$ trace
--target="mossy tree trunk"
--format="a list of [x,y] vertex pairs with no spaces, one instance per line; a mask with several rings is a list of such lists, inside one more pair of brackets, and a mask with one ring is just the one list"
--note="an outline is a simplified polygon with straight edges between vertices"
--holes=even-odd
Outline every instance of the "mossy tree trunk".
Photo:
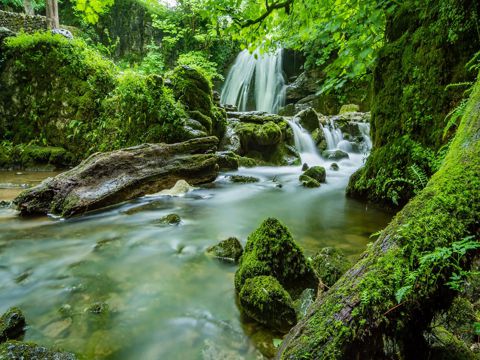
[[[352,268],[326,293],[317,300],[306,317],[289,332],[277,355],[277,359],[358,359],[395,357],[412,358],[425,358],[422,334],[436,311],[446,306],[454,294],[446,284],[455,270],[447,259],[425,267],[420,266],[420,258],[441,248],[449,248],[455,242],[473,235],[478,242],[480,202],[480,79],[475,87],[454,140],[440,170],[432,177],[426,188],[410,201],[368,249],[356,265]],[[399,304],[396,298],[399,289],[404,289],[413,273],[415,278],[413,287],[405,293]],[[468,254],[459,262],[463,268],[469,267]]]

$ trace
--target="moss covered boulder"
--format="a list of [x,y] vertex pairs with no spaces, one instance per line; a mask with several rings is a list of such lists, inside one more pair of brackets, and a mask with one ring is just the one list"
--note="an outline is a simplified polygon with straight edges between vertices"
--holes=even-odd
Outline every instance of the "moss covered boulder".
[[5,313],[0,317],[0,343],[7,341],[7,340],[18,339],[24,334],[24,328],[26,324],[25,318],[21,310],[15,307],[11,308]]
[[299,180],[304,187],[309,188],[317,188],[321,186],[321,183],[318,181],[307,175],[303,174],[299,176]]
[[9,341],[5,343],[0,345],[0,359],[5,360],[49,360],[76,360],[77,358],[74,354],[66,352],[51,350],[33,343],[26,343],[15,341]]
[[239,300],[243,310],[247,315],[258,322],[278,331],[285,332],[289,330],[297,321],[292,299],[290,295],[274,277],[270,276],[259,276],[247,279],[239,294]]
[[315,131],[315,130],[319,128],[319,117],[317,113],[313,108],[310,107],[306,109],[299,112],[299,113],[295,115],[295,120],[293,121],[296,121],[305,129],[311,133]]
[[189,112],[189,115],[203,125],[208,135],[215,135],[220,139],[224,136],[226,128],[226,112],[222,109],[216,106],[213,101],[213,96],[212,85],[208,79],[199,71],[195,68],[183,65],[175,68],[171,76],[172,87],[175,98],[181,102]]
[[312,166],[304,172],[304,175],[308,176],[316,180],[321,183],[324,183],[326,179],[326,171],[324,167],[320,166]]
[[246,244],[245,249],[240,261],[240,266],[235,275],[235,289],[240,292],[247,279],[262,275],[272,276],[277,279],[282,286],[294,297],[299,294],[306,288],[317,288],[318,281],[311,266],[306,260],[301,249],[296,243],[286,226],[276,219],[272,218],[268,218],[249,236]]
[[239,240],[235,237],[231,237],[215,245],[208,248],[206,252],[210,255],[222,261],[234,263],[238,263],[240,258],[243,253],[243,248]]
[[167,225],[179,225],[181,222],[181,217],[177,214],[173,213],[164,216],[157,221],[158,224]]
[[326,247],[319,251],[312,260],[312,265],[319,279],[326,285],[330,287],[350,268],[352,264],[350,262],[341,251],[335,248],[331,247]]
[[338,161],[344,159],[348,159],[349,157],[348,153],[342,150],[337,149],[335,150],[326,150],[322,152],[322,157],[329,160],[333,160]]

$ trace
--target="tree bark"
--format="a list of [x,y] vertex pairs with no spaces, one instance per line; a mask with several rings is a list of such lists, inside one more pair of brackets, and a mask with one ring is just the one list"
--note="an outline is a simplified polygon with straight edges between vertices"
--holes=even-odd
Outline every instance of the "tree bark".
[[24,10],[26,15],[32,16],[35,15],[33,5],[31,0],[23,0]]
[[47,26],[50,30],[51,29],[59,28],[58,4],[57,0],[46,0],[46,10]]
[[[317,299],[307,315],[288,333],[277,354],[276,359],[359,359],[388,358],[388,349],[393,347],[392,353],[409,358],[425,358],[422,332],[430,322],[434,313],[447,304],[453,293],[445,284],[450,278],[454,270],[446,260],[417,275],[415,286],[399,304],[395,297],[397,291],[405,286],[407,277],[420,267],[419,258],[441,247],[449,247],[454,242],[469,236],[479,239],[480,185],[480,79],[475,87],[455,138],[441,168],[431,179],[426,187],[400,211],[375,242],[367,250],[356,265],[347,272],[327,293]],[[468,255],[461,266],[468,268]]]

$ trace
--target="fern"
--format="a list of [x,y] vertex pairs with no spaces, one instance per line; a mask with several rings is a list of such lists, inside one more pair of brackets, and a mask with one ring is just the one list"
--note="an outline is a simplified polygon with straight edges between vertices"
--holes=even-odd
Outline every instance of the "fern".
[[444,140],[452,127],[457,127],[459,121],[463,116],[465,113],[466,108],[468,103],[468,98],[464,98],[457,107],[456,107],[451,111],[449,112],[445,118],[445,121],[447,121],[447,123],[444,129],[443,134],[443,135]]
[[416,164],[412,164],[408,169],[409,174],[412,179],[414,186],[414,192],[416,193],[420,191],[421,189],[425,188],[428,182],[428,177],[425,171]]

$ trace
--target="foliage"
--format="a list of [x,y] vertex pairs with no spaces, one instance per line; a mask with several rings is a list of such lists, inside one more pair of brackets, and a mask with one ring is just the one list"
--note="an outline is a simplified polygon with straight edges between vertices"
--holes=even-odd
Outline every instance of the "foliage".
[[205,77],[211,81],[216,79],[223,80],[223,76],[217,72],[217,64],[209,60],[209,56],[203,52],[197,51],[192,51],[180,55],[177,61],[177,65],[184,65],[192,67],[196,69],[202,73]]
[[81,16],[87,23],[94,24],[98,22],[100,16],[108,11],[110,7],[114,4],[114,0],[74,0],[75,5],[74,9],[79,12]]
[[[342,87],[349,81],[368,75],[371,71],[377,52],[382,45],[385,22],[385,14],[391,13],[395,9],[397,2],[385,0],[378,1],[374,0],[362,1],[355,0],[341,1],[317,1],[313,0],[295,1],[284,1],[286,5],[276,10],[269,12],[273,5],[281,3],[280,1],[243,1],[240,6],[236,0],[202,0],[205,16],[210,15],[213,25],[241,42],[244,47],[269,49],[281,46],[302,51],[307,55],[306,67],[321,67],[328,75],[319,92],[328,92]],[[254,22],[269,13],[262,21]]]
[[446,284],[451,290],[460,291],[464,280],[467,278],[470,272],[464,269],[462,265],[465,256],[472,251],[480,248],[480,244],[472,235],[461,240],[454,242],[449,247],[438,247],[431,251],[420,256],[419,261],[419,265],[415,270],[410,272],[407,277],[404,286],[397,290],[395,295],[398,303],[402,302],[407,296],[411,294],[419,280],[430,284],[434,284],[441,278],[443,271],[447,268],[451,268],[452,274]]
[[146,55],[139,66],[138,70],[143,73],[148,75],[149,74],[162,74],[165,69],[165,61],[161,52],[159,46],[152,42],[151,44],[147,46],[147,51],[148,51]]

